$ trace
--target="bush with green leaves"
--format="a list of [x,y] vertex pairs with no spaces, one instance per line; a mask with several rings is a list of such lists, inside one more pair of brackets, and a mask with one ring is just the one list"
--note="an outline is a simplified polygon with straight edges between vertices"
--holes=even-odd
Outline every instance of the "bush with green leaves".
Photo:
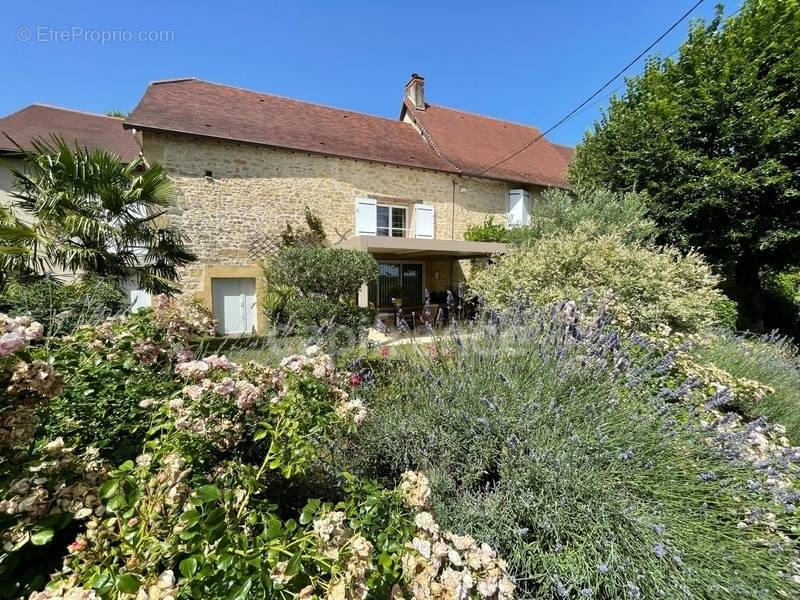
[[518,303],[533,303],[543,307],[559,301],[587,297],[594,306],[605,306],[622,326],[647,331],[662,323],[682,331],[696,331],[714,323],[718,319],[711,306],[725,298],[716,288],[718,279],[699,255],[692,253],[685,255],[671,248],[652,248],[636,243],[625,243],[620,234],[597,235],[591,229],[579,228],[573,232],[549,236],[512,250],[496,259],[492,265],[476,273],[469,283],[473,292],[491,308],[507,309]]
[[519,244],[533,243],[543,237],[572,233],[579,228],[592,231],[598,235],[607,234],[619,235],[623,241],[647,243],[654,239],[657,225],[646,215],[646,199],[641,193],[613,193],[603,190],[576,190],[570,191],[552,189],[544,191],[541,196],[532,200],[529,225],[508,227],[506,223],[487,217],[483,224],[470,226],[465,233],[465,239],[473,241],[500,242]]
[[79,325],[100,323],[109,317],[121,314],[127,307],[127,300],[114,283],[100,278],[89,278],[71,283],[63,283],[54,279],[38,278],[31,280],[13,280],[8,283],[0,294],[0,311],[12,316],[27,315],[44,325],[48,334],[67,333],[74,331]]
[[[707,598],[724,599],[797,597],[798,587],[792,580],[795,542],[786,534],[799,524],[786,500],[795,490],[797,468],[787,457],[797,449],[782,448],[769,460],[760,451],[774,436],[753,424],[738,424],[700,401],[712,387],[670,374],[671,357],[640,335],[623,336],[602,318],[595,322],[568,305],[551,313],[511,314],[461,332],[453,339],[390,354],[391,365],[367,399],[372,414],[343,451],[342,461],[353,470],[392,480],[405,469],[425,469],[431,481],[433,504],[441,524],[488,540],[507,559],[521,598]],[[763,436],[753,463],[737,457],[752,454],[750,435]],[[793,477],[770,485],[771,477],[788,472]]]
[[800,268],[778,272],[770,271],[763,274],[762,281],[765,301],[770,310],[765,312],[764,320],[766,328],[780,329],[784,335],[800,338]]
[[285,246],[264,266],[265,284],[267,300],[265,307],[271,320],[299,327],[320,327],[333,324],[352,329],[362,328],[372,322],[373,313],[355,305],[356,295],[363,285],[367,285],[376,281],[378,273],[377,261],[367,252],[319,246],[301,246]]
[[334,300],[353,299],[362,285],[374,282],[377,278],[377,263],[369,253],[361,251],[317,246],[290,246],[281,249],[268,264],[270,280],[276,283],[293,286],[304,296],[321,296]]
[[468,241],[485,242],[498,242],[505,243],[510,241],[511,235],[511,231],[506,223],[495,219],[494,215],[490,215],[485,218],[483,223],[479,225],[471,225],[464,231],[464,239]]

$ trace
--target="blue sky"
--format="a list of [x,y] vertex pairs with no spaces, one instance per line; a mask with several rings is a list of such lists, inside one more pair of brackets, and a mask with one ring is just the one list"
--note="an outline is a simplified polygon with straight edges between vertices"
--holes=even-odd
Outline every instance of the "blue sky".
[[[35,102],[98,112],[133,109],[149,81],[189,76],[393,118],[397,118],[404,85],[412,71],[426,77],[426,95],[430,102],[547,128],[572,109],[655,39],[694,2],[690,0],[578,0],[510,2],[383,2],[379,1],[291,2],[228,0],[220,2],[151,1],[113,2],[35,0],[6,3],[0,30],[0,56],[4,57],[5,90],[0,97],[1,116]],[[608,100],[604,93],[601,101],[554,131],[548,138],[561,143],[576,144]],[[687,20],[656,47],[663,54],[672,53],[686,36]],[[710,18],[715,2],[707,0],[692,16]],[[726,15],[740,7],[741,0],[727,2]],[[139,36],[153,36],[158,41],[139,41]],[[640,61],[629,73],[641,71]]]

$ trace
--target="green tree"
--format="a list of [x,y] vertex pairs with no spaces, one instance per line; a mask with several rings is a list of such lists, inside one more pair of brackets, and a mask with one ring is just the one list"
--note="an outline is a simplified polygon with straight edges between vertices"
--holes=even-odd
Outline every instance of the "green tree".
[[796,0],[746,0],[739,15],[723,21],[721,5],[712,23],[695,22],[676,59],[650,59],[642,75],[628,79],[625,96],[612,98],[608,109],[579,147],[571,176],[576,183],[607,187],[615,191],[629,190],[644,191],[649,195],[649,212],[659,223],[664,241],[686,248],[697,247],[718,267],[726,280],[726,289],[739,301],[756,327],[763,326],[764,306],[761,276],[768,269],[779,270],[800,261],[800,32],[800,3]]
[[42,275],[59,270],[106,278],[119,284],[132,280],[152,293],[175,292],[179,268],[195,260],[179,232],[163,225],[165,212],[170,205],[172,187],[161,165],[148,165],[140,158],[126,164],[116,155],[103,150],[71,148],[63,139],[54,137],[52,141],[35,140],[31,151],[20,150],[23,162],[22,168],[10,167],[15,179],[14,206],[32,218],[29,222],[13,214],[9,207],[0,207],[0,262],[6,273]]

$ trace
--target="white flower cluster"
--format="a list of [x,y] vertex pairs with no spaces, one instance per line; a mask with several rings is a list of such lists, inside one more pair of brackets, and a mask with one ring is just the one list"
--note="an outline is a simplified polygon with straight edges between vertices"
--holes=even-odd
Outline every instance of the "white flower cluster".
[[319,547],[321,554],[332,559],[338,559],[340,550],[347,541],[349,534],[348,528],[346,524],[346,514],[340,511],[331,511],[318,518],[313,521],[313,529],[315,534],[319,540]]
[[6,412],[0,416],[0,448],[14,448],[30,441],[34,437],[39,420],[37,415],[35,405],[24,404]]
[[36,360],[29,363],[21,361],[15,366],[11,378],[11,382],[7,389],[8,393],[16,396],[37,395],[47,399],[57,396],[61,392],[63,381],[61,377],[57,375],[52,365],[46,361]]
[[[407,588],[414,600],[464,600],[477,596],[481,598],[496,600],[509,600],[514,597],[514,585],[507,573],[507,565],[487,543],[478,544],[470,535],[460,536],[448,531],[442,532],[431,512],[420,510],[415,518],[416,535],[408,545],[409,551],[402,557],[403,573]],[[429,482],[425,474],[409,471],[403,474],[399,488],[407,505],[418,509],[424,509],[430,496]]]
[[[59,580],[58,586],[48,590],[32,593],[28,600],[101,600],[94,591],[75,586],[74,578]],[[176,600],[176,578],[172,569],[161,572],[156,581],[151,585],[141,587],[135,595],[135,600]],[[134,597],[126,595],[124,597]]]
[[12,318],[4,314],[0,313],[0,357],[7,357],[23,349],[32,341],[40,339],[43,334],[43,327],[40,322],[32,321],[29,317],[21,316],[23,317]]
[[[396,600],[408,597],[418,600],[464,600],[477,597],[492,600],[511,600],[514,596],[514,585],[507,573],[507,565],[488,544],[478,543],[469,535],[461,536],[442,530],[431,513],[424,509],[431,494],[427,477],[423,473],[408,471],[403,474],[398,488],[405,504],[418,510],[415,519],[415,536],[407,545],[408,551],[402,556],[403,586],[396,584],[391,591],[391,599]],[[367,577],[374,566],[372,562],[373,546],[366,538],[348,528],[345,512],[333,510],[318,516],[312,523],[320,554],[335,561],[345,559],[339,574],[328,586],[325,600],[364,600],[368,595]],[[275,581],[285,582],[279,563],[272,575]],[[307,590],[309,598],[313,590]]]
[[68,582],[65,582],[57,588],[33,593],[28,600],[101,600],[93,590],[89,590],[77,587],[71,587]]
[[409,506],[415,508],[423,508],[427,506],[431,493],[428,477],[421,473],[411,471],[407,471],[402,474],[400,483],[398,488],[403,494],[404,502]]
[[184,340],[191,335],[215,335],[215,322],[206,309],[196,303],[179,304],[177,300],[162,294],[155,297],[152,302],[155,325],[165,332],[168,338],[174,341]]
[[[333,560],[338,560],[343,556],[347,558],[342,570],[335,580],[330,583],[325,597],[329,600],[363,600],[367,598],[369,590],[366,577],[374,567],[372,562],[373,546],[366,538],[359,534],[352,535],[347,525],[345,512],[331,510],[313,521],[313,531],[318,540],[318,548],[321,554]],[[314,589],[312,589],[307,591],[309,598]]]
[[160,573],[156,582],[146,587],[142,586],[137,593],[136,600],[175,600],[177,591],[176,588],[176,578],[173,570],[167,569]]
[[29,541],[30,526],[50,514],[61,513],[70,513],[78,520],[102,516],[105,511],[99,496],[98,488],[107,471],[107,466],[100,460],[98,449],[90,448],[76,457],[72,448],[66,448],[62,439],[58,438],[41,449],[46,459],[28,468],[29,474],[9,484],[9,496],[0,502],[0,512],[13,516],[18,520],[15,524],[3,532],[3,547],[8,553]]
[[318,346],[311,346],[306,349],[305,354],[293,354],[282,359],[280,363],[280,367],[291,373],[299,373],[304,370],[310,372],[312,376],[318,379],[328,379],[335,373],[335,364],[329,355],[320,352]]
[[321,352],[317,345],[307,347],[304,354],[295,354],[283,358],[280,363],[280,367],[290,373],[309,372],[314,378],[326,381],[330,384],[335,397],[334,410],[339,417],[346,420],[351,420],[357,425],[362,423],[368,415],[368,410],[363,401],[357,398],[351,398],[347,391],[341,386],[341,382],[336,379],[335,363],[330,356]]
[[[361,400],[356,398],[341,400],[334,406],[334,410],[339,417],[343,419],[350,419],[357,425],[361,424],[367,417],[369,413],[367,408]],[[343,395],[347,393],[342,390]]]

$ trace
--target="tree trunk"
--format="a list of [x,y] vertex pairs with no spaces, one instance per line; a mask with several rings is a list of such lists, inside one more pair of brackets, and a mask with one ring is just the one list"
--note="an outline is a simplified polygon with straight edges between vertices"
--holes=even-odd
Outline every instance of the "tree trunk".
[[737,291],[737,295],[740,299],[740,312],[751,323],[750,327],[758,332],[763,332],[765,327],[764,320],[765,309],[763,292],[760,280],[760,263],[756,255],[750,250],[745,250],[737,260],[735,272]]

